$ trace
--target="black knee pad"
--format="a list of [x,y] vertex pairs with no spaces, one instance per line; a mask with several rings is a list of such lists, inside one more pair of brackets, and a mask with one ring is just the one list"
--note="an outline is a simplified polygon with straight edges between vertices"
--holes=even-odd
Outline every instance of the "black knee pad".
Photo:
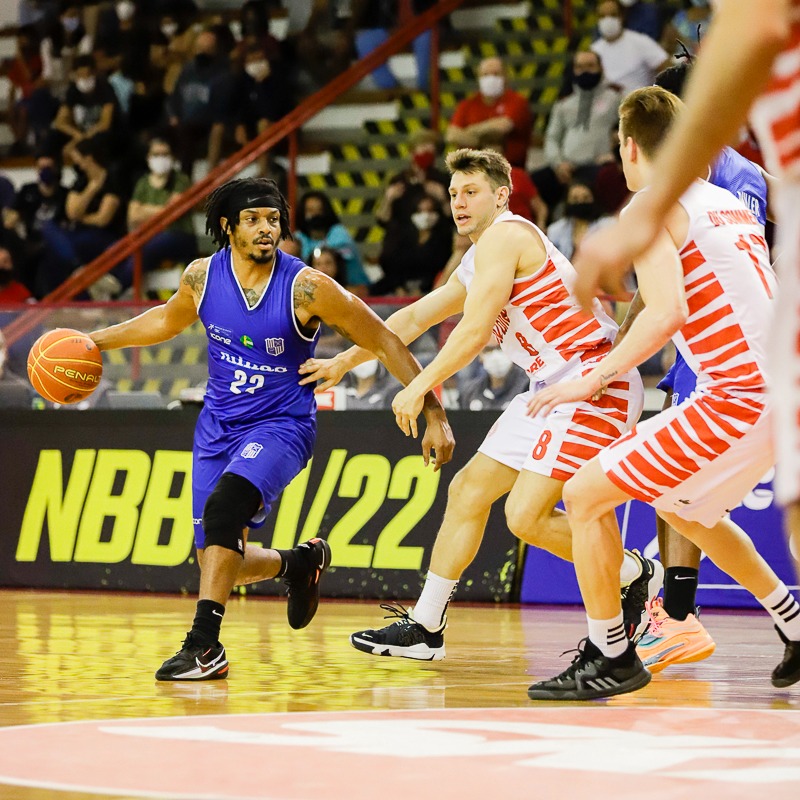
[[225,473],[219,480],[206,501],[203,513],[203,528],[205,536],[205,547],[216,545],[244,555],[244,545],[242,531],[257,512],[262,502],[260,491],[248,480],[236,474]]

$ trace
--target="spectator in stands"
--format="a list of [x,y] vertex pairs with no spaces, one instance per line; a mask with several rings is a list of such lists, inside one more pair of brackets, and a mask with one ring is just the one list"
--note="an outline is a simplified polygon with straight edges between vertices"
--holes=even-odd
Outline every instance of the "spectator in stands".
[[393,397],[401,387],[398,381],[392,377],[378,361],[373,359],[360,364],[349,372],[345,380],[345,410],[359,410],[382,409],[390,408]]
[[511,360],[500,348],[493,338],[484,348],[479,355],[481,368],[476,377],[467,380],[459,396],[459,408],[466,410],[504,410],[515,396],[528,390],[529,378],[523,370],[515,366]]
[[690,53],[696,54],[704,31],[710,22],[712,14],[709,0],[692,0],[688,8],[678,11],[665,27],[661,41],[663,47],[669,54],[676,54],[679,40]]
[[599,55],[607,81],[618,89],[625,95],[637,88],[652,84],[655,74],[670,65],[670,56],[660,45],[648,36],[625,28],[623,24],[623,11],[619,0],[600,0],[597,6],[599,38],[591,44],[591,49]]
[[344,259],[346,267],[347,284],[353,286],[364,286],[369,284],[356,244],[347,230],[340,222],[327,195],[320,191],[310,191],[303,195],[299,204],[297,216],[297,229],[293,234],[300,247],[300,258],[309,265],[315,248],[329,247],[338,251]]
[[[543,230],[546,227],[549,213],[549,208],[540,195],[537,187],[528,174],[523,168],[511,166],[511,178],[513,189],[508,202],[509,211],[533,222]],[[490,148],[501,153],[501,148],[496,145]],[[447,211],[449,217],[449,201]]]
[[506,85],[505,69],[500,58],[492,57],[481,60],[478,70],[479,92],[458,103],[446,132],[446,143],[459,147],[471,147],[478,148],[498,144],[502,145],[502,152],[513,166],[525,167],[531,134],[532,120],[530,109],[526,98]]
[[[67,227],[61,227],[53,222],[47,222],[41,228],[46,247],[40,278],[40,294],[46,294],[53,290],[77,268],[92,261],[124,234],[125,200],[118,178],[110,167],[104,142],[96,139],[82,139],[75,147],[73,158],[78,178],[67,194],[66,205]],[[110,287],[109,294],[118,294],[123,287],[130,285],[130,264],[122,264],[115,268],[103,284]]]
[[233,78],[226,60],[219,55],[218,38],[215,33],[207,30],[199,34],[195,42],[195,56],[182,69],[174,89],[167,102],[167,111],[170,124],[174,130],[174,139],[179,145],[179,156],[183,171],[190,175],[195,160],[204,154],[210,168],[215,166],[220,160],[226,122],[229,117],[230,102],[233,86]]
[[116,118],[119,113],[116,96],[107,79],[98,73],[93,55],[82,55],[75,59],[71,82],[68,88],[65,100],[59,109],[52,126],[54,134],[49,150],[60,148],[65,161],[72,161],[77,144],[84,140],[100,137],[105,139],[105,145],[110,148]]
[[310,266],[322,272],[335,280],[354,294],[363,297],[368,294],[368,288],[365,284],[357,285],[349,284],[347,277],[347,266],[341,252],[325,245],[325,247],[315,248],[312,255]]
[[385,236],[379,262],[385,276],[370,288],[371,294],[380,296],[397,293],[415,296],[429,292],[437,275],[443,270],[452,253],[452,222],[442,212],[442,208],[438,199],[429,195],[422,195],[408,223],[397,223],[388,228]]
[[[13,260],[12,254],[6,247],[0,247],[0,305],[25,302],[32,299],[32,295],[25,285],[18,279]],[[0,365],[0,373],[2,370],[2,365]]]
[[23,241],[23,250],[24,256],[20,264],[20,277],[31,292],[38,293],[39,286],[37,276],[44,249],[42,234],[42,228],[45,223],[52,222],[59,226],[65,224],[66,214],[65,210],[67,191],[61,183],[61,166],[57,159],[47,154],[41,154],[36,158],[37,180],[22,186],[17,194],[13,209],[8,215],[5,221],[8,227],[18,230]]
[[22,232],[13,210],[16,202],[16,192],[10,180],[4,176],[0,174],[0,247],[5,247],[11,252],[16,262],[20,263],[24,262],[24,243],[21,237]]
[[5,75],[10,84],[7,104],[9,112],[9,121],[13,138],[10,154],[17,155],[29,153],[30,149],[43,141],[58,109],[58,102],[50,92],[44,80],[39,38],[35,28],[28,26],[18,30],[16,38],[16,52],[14,57],[3,62],[0,66],[0,75]]
[[0,408],[29,408],[33,397],[33,391],[29,382],[11,371],[8,367],[9,355],[7,344],[1,330],[0,333]]
[[169,12],[162,15],[158,24],[159,31],[164,38],[167,50],[166,58],[163,90],[170,95],[173,91],[184,65],[190,61],[195,51],[195,42],[197,34],[192,25],[191,15],[184,11],[177,10],[173,7]]
[[617,213],[631,196],[622,167],[621,156],[619,149],[618,126],[616,122],[610,131],[609,146],[613,159],[602,165],[596,176],[593,187],[593,193],[599,210],[602,215],[613,215]]
[[95,41],[96,48],[101,48],[122,56],[128,56],[145,51],[148,38],[148,20],[137,10],[137,3],[132,0],[118,0],[111,6],[100,10]]
[[606,224],[611,218],[602,215],[598,208],[591,188],[584,183],[576,182],[569,187],[565,209],[565,216],[550,225],[547,230],[547,236],[556,247],[567,259],[571,259],[586,234],[597,227]]
[[[150,142],[147,156],[148,173],[137,180],[127,214],[128,229],[132,230],[163,211],[165,207],[172,199],[188,189],[192,182],[187,175],[178,171],[169,141],[162,137],[153,137]],[[190,215],[186,215],[172,223],[169,227],[149,239],[142,248],[142,267],[145,272],[168,266],[187,265],[198,256],[197,242]]]
[[379,223],[387,227],[397,223],[405,224],[410,222],[411,215],[416,209],[419,199],[424,195],[430,195],[437,199],[445,211],[449,210],[449,176],[435,166],[438,153],[439,138],[435,132],[427,129],[420,129],[410,135],[410,161],[405,169],[390,178],[386,189],[375,210],[375,215]]
[[88,33],[83,21],[82,9],[76,3],[65,3],[59,16],[46,30],[43,37],[40,50],[43,68],[42,75],[57,98],[63,101],[69,82],[69,77],[74,69],[74,59],[82,55],[91,54],[93,47],[93,39]]
[[573,93],[557,101],[553,106],[545,136],[545,156],[548,166],[535,172],[533,178],[546,203],[552,208],[562,201],[567,187],[574,179],[592,183],[600,165],[613,158],[607,131],[616,124],[621,95],[603,82],[603,65],[596,52],[580,51],[573,56]]
[[662,14],[653,0],[619,0],[625,11],[625,27],[629,30],[647,35],[655,41],[660,41],[662,35],[663,25]]

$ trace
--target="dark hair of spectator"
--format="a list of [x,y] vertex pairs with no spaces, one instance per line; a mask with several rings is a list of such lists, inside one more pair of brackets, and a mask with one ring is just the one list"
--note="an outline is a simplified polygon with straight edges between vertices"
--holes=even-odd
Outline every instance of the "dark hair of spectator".
[[346,264],[343,256],[341,252],[331,247],[324,246],[313,251],[311,261],[312,268],[314,260],[319,256],[325,254],[329,255],[333,258],[336,265],[336,273],[333,280],[344,286],[347,282],[346,277]]
[[327,195],[322,191],[312,190],[303,195],[298,205],[296,227],[299,230],[309,236],[311,232],[308,226],[308,217],[306,211],[307,200],[316,198],[319,199],[323,207],[323,211],[322,215],[326,221],[327,228],[331,227],[339,222],[339,218],[334,210],[331,202]]
[[[281,238],[287,239],[291,238],[289,215],[289,207],[274,180],[263,178],[245,178],[232,180],[215,189],[209,196],[205,204],[206,220],[206,232],[210,234],[218,249],[222,249],[229,245],[229,233],[222,227],[221,218],[226,218],[231,231],[238,225],[240,210],[251,207],[263,207],[274,208],[279,211],[280,219]],[[253,201],[259,204],[253,206]]]
[[87,67],[92,70],[96,70],[96,64],[95,57],[91,54],[84,54],[76,57],[73,62],[72,69],[74,72],[80,68]]
[[513,189],[511,174],[511,167],[507,159],[499,153],[491,150],[478,150],[467,148],[462,148],[449,154],[446,159],[446,165],[451,175],[457,172],[471,174],[480,173],[486,175],[491,187],[495,190],[502,186],[508,186],[510,193]]
[[634,139],[638,147],[647,158],[652,158],[665,138],[683,105],[680,99],[674,94],[658,86],[649,86],[631,92],[623,101],[619,109],[620,121],[620,133],[624,141],[629,137]]

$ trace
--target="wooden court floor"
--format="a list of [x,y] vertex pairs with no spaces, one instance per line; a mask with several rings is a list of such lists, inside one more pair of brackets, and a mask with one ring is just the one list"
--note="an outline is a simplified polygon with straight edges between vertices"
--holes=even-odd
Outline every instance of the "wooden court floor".
[[248,596],[231,601],[222,633],[231,665],[229,680],[190,684],[157,683],[152,676],[159,663],[177,649],[195,610],[193,598],[144,595],[0,590],[0,799],[27,800],[128,797],[303,800],[381,798],[581,798],[745,798],[767,790],[771,799],[797,797],[800,790],[800,688],[775,690],[768,676],[783,652],[766,614],[706,611],[703,619],[718,647],[709,661],[664,670],[641,692],[595,703],[537,704],[526,698],[528,684],[564,669],[572,656],[558,657],[585,634],[581,608],[452,605],[449,617],[446,660],[434,664],[366,656],[349,646],[348,634],[383,622],[377,603],[325,601],[310,628],[294,632],[286,625],[284,601]]

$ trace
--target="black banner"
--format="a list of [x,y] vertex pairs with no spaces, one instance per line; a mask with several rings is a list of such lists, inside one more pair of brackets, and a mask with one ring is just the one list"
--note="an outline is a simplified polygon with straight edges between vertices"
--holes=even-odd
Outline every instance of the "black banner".
[[[12,587],[114,589],[138,591],[196,592],[198,580],[191,520],[191,447],[195,413],[185,411],[8,411],[0,413],[0,506],[3,516],[0,544],[0,585]],[[454,461],[437,474],[423,465],[418,442],[402,435],[389,411],[320,412],[318,439],[313,460],[285,491],[263,527],[250,532],[250,542],[285,549],[318,534],[328,539],[333,553],[333,565],[323,584],[323,594],[330,597],[409,598],[417,596],[445,506],[449,479],[474,453],[497,415],[491,412],[454,412],[450,416],[457,442]],[[505,526],[500,503],[491,515],[482,549],[460,583],[459,599],[509,601],[517,564],[517,542]],[[247,587],[248,593],[281,594],[285,587],[274,580]]]

